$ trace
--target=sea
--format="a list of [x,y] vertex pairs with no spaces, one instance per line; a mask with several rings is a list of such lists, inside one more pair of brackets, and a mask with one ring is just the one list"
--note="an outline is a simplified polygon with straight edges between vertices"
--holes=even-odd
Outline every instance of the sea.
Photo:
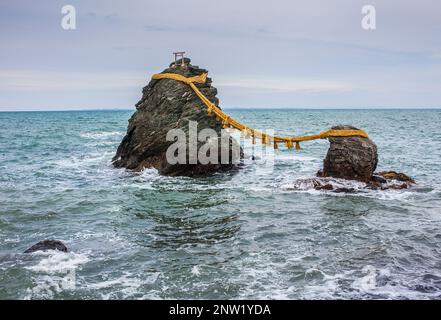
[[[284,147],[264,153],[253,161],[248,157],[239,171],[198,178],[160,176],[153,168],[138,172],[114,168],[110,162],[127,128],[127,122],[134,110],[41,112],[0,112],[0,299],[440,299],[441,292],[441,110],[361,110],[229,109],[228,114],[244,123],[262,130],[273,129],[279,135],[300,135],[317,133],[338,124],[349,124],[367,131],[378,147],[379,158],[378,171],[393,170],[407,174],[417,181],[413,188],[400,190],[370,190],[355,182],[339,181],[356,189],[354,193],[336,193],[325,190],[317,191],[308,187],[294,188],[297,180],[312,178],[321,167],[329,145],[325,139],[302,143],[301,150],[288,150]],[[43,239],[55,239],[65,242],[69,253],[52,251],[23,254],[28,247]],[[245,140],[243,146],[247,156],[253,153],[252,144]]]

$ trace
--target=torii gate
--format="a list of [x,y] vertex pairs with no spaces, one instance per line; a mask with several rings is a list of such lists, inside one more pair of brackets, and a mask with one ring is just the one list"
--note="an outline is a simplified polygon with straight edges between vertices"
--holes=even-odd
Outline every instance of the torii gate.
[[184,56],[185,52],[183,51],[179,52],[173,52],[175,59],[175,65],[177,65],[178,59],[179,58],[181,58],[181,62],[182,66],[185,64],[184,60]]

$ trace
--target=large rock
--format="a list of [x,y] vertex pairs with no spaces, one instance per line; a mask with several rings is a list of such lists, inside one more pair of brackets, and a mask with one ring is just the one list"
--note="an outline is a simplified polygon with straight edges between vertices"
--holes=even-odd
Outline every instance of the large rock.
[[[377,166],[378,161],[377,148],[374,142],[368,138],[355,136],[351,137],[337,137],[329,138],[330,146],[323,164],[323,170],[319,171],[318,176],[325,177],[331,177],[355,180],[366,182],[370,181]],[[347,125],[340,125],[332,128],[340,130],[344,129],[349,130],[358,130],[357,128]]]
[[[113,159],[113,164],[117,167],[124,167],[129,169],[140,170],[144,168],[156,168],[162,175],[184,175],[189,176],[204,175],[236,168],[238,160],[242,157],[242,151],[233,138],[227,137],[227,143],[221,145],[220,132],[223,124],[208,115],[206,107],[187,84],[172,79],[162,79],[160,80],[151,80],[147,86],[143,88],[143,95],[141,99],[136,105],[136,112],[130,117],[127,133],[120,144]],[[166,152],[169,146],[175,142],[166,140],[166,134],[172,129],[182,129],[188,137],[190,120],[197,122],[197,132],[209,127],[215,130],[218,136],[213,143],[219,146],[217,163],[202,164],[198,159],[196,163],[190,164],[188,148],[186,157],[188,161],[184,164],[171,164],[167,161]],[[196,66],[190,65],[190,59],[186,58],[183,66],[179,60],[177,64],[173,63],[162,73],[174,73],[189,77],[199,75],[207,71]],[[211,85],[212,81],[209,77],[205,84],[196,84],[202,93],[212,102],[218,105],[219,101],[216,97],[217,89]],[[227,161],[221,161],[221,147],[228,154]],[[198,151],[206,142],[197,142]]]

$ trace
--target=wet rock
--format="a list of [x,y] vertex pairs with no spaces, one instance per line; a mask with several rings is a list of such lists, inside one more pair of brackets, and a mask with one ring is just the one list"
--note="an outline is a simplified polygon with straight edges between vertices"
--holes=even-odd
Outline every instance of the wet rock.
[[332,190],[335,188],[331,185],[333,184],[326,183],[328,184],[321,185],[319,184],[314,187],[317,190]]
[[[338,178],[326,177],[304,178],[296,179],[291,187],[287,189],[299,191],[316,190],[337,193],[350,193],[367,192],[371,190],[386,190],[390,189],[395,190],[406,189],[412,186],[411,181],[402,181],[386,179],[379,175],[374,175],[372,180],[365,182]],[[409,178],[412,182],[413,179]]]
[[329,179],[323,178],[325,179],[317,178],[306,178],[302,179],[297,179],[294,183],[292,187],[289,189],[298,190],[307,190],[311,189],[320,190],[332,190],[333,186],[329,183]]
[[56,240],[44,240],[39,242],[27,249],[24,253],[30,253],[38,251],[55,250],[66,252],[68,251],[67,247],[60,241]]
[[[143,95],[141,99],[136,105],[136,111],[129,120],[127,133],[120,144],[113,159],[114,166],[127,168],[139,171],[145,168],[156,168],[160,174],[174,176],[194,176],[207,175],[217,172],[236,169],[243,155],[242,149],[231,136],[226,136],[222,141],[220,133],[222,128],[222,123],[209,116],[206,107],[187,84],[171,79],[162,79],[160,80],[151,80],[147,86],[143,88]],[[210,127],[215,130],[219,138],[211,142],[217,144],[218,148],[217,160],[206,164],[201,163],[197,157],[195,162],[190,162],[190,151],[187,144],[185,148],[186,152],[184,164],[172,164],[167,161],[166,153],[169,146],[176,142],[166,140],[167,133],[173,129],[182,129],[185,133],[188,140],[190,130],[188,124],[197,122],[197,132]],[[188,77],[197,76],[207,71],[191,64],[190,58],[185,58],[185,65],[181,67],[180,60],[175,65],[174,61],[163,73],[175,73]],[[212,102],[218,106],[219,101],[216,97],[217,89],[210,84],[212,79],[208,78],[205,84],[196,84],[202,93]],[[206,142],[196,141],[198,152]],[[221,158],[223,152],[228,157]]]
[[287,189],[290,189],[300,191],[304,191],[314,189],[314,190],[327,191],[338,193],[351,193],[356,192],[363,189],[366,184],[361,182],[353,182],[342,179],[334,178],[325,178],[302,178],[295,180],[293,186]]
[[384,184],[382,183],[387,183],[387,180],[381,176],[379,175],[373,175],[371,178],[371,182],[375,183]]
[[381,171],[383,172],[376,173],[368,183],[369,188],[374,189],[380,189],[382,190],[393,189],[397,190],[410,188],[416,182],[412,178],[403,173],[398,173],[394,171]]
[[394,180],[406,182],[413,184],[415,183],[414,179],[413,179],[405,174],[403,173],[398,173],[394,171],[383,171],[375,174],[378,176],[380,176],[386,179],[390,180]]
[[[337,137],[329,138],[330,146],[323,164],[323,169],[317,172],[317,177],[332,177],[363,182],[367,185],[364,188],[385,190],[390,189],[406,189],[416,182],[407,175],[393,171],[383,171],[378,173],[374,173],[378,163],[377,147],[373,141],[367,138],[354,136],[356,137]],[[337,188],[333,187],[333,192],[356,192],[351,188]],[[347,125],[339,125],[331,129],[339,129],[358,130],[357,128]]]
[[353,193],[357,191],[353,188],[341,187],[336,189],[333,191],[336,193]]
[[[323,177],[332,177],[366,182],[370,180],[377,166],[378,161],[377,148],[374,142],[368,138],[354,136],[352,137],[337,137],[329,138],[330,143],[330,147],[324,160],[323,165],[323,169],[319,171],[317,175]],[[332,128],[333,129],[359,130],[357,128],[347,125],[340,125]]]

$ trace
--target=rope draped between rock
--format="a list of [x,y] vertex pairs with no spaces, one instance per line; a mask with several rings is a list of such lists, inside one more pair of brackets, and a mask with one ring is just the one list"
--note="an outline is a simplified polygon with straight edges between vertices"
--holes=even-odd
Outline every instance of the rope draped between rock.
[[332,129],[321,132],[317,134],[311,135],[292,137],[272,136],[244,125],[229,116],[207,98],[205,96],[197,87],[194,83],[198,83],[202,84],[206,82],[208,73],[204,73],[198,76],[188,77],[173,73],[161,73],[152,75],[152,79],[158,80],[163,79],[170,79],[179,81],[188,84],[199,98],[206,105],[208,114],[211,116],[216,116],[217,121],[221,121],[224,128],[232,127],[241,131],[247,137],[251,136],[254,145],[256,138],[261,140],[263,145],[272,143],[276,150],[278,147],[278,143],[284,143],[288,149],[292,149],[295,142],[295,148],[300,150],[300,142],[321,139],[325,139],[331,137],[339,137],[360,136],[365,138],[369,138],[367,132],[360,130],[338,130]]

